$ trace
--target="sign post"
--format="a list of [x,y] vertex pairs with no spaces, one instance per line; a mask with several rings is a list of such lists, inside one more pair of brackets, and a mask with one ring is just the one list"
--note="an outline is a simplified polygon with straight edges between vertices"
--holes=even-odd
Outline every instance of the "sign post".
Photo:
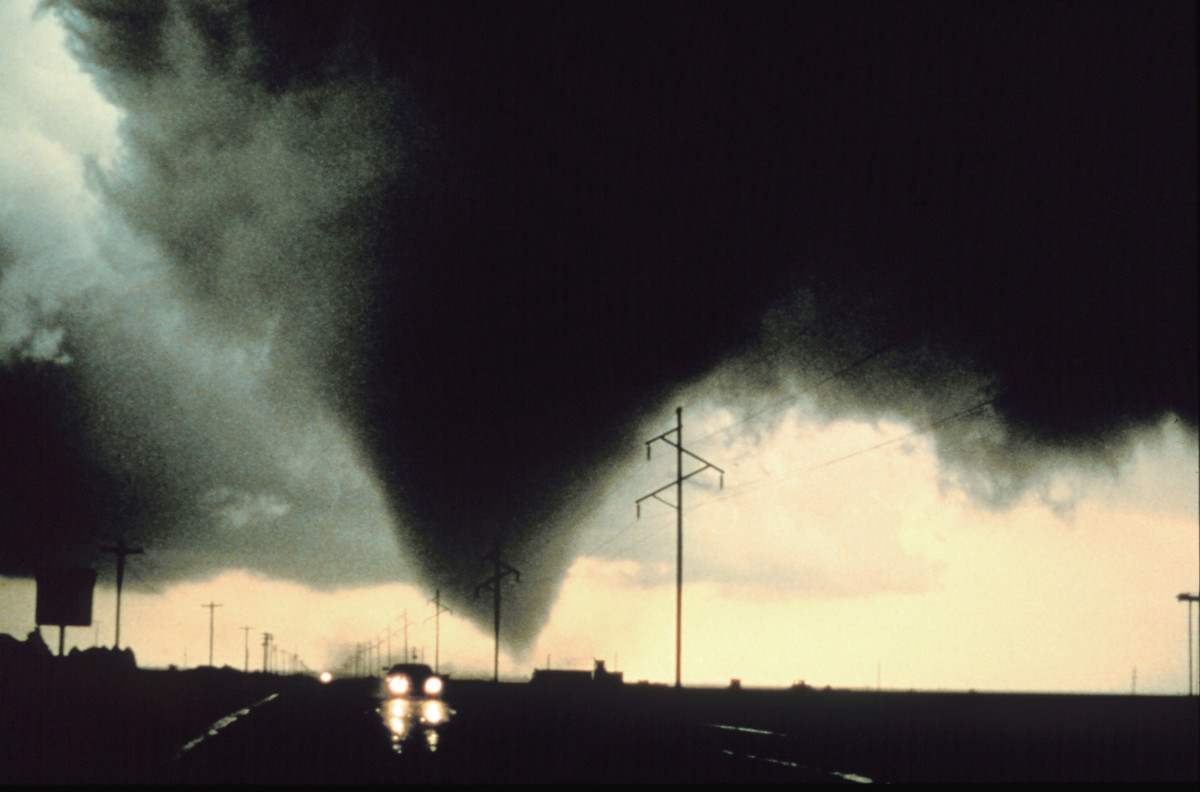
[[37,573],[36,618],[37,625],[56,625],[60,628],[59,643],[59,656],[63,656],[65,626],[90,626],[92,622],[92,604],[96,573],[94,569],[81,567],[44,568]]

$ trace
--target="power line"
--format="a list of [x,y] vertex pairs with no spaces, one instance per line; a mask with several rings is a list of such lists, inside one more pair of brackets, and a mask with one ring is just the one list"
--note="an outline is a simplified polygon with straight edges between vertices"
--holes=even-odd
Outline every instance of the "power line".
[[795,402],[801,395],[813,391],[882,355],[902,345],[912,338],[914,334],[910,334],[876,349],[841,368],[827,375],[822,379],[801,389],[796,393],[780,398],[726,426],[715,430],[696,439],[695,443],[700,443],[714,436],[731,430],[783,405]]
[[[867,453],[918,435],[976,412],[989,405],[994,401],[994,397],[982,401],[947,416],[925,424],[905,434],[820,463],[787,475],[765,478],[739,485],[730,494],[711,498],[693,508],[693,510],[703,508],[716,503],[740,497],[746,494]],[[630,530],[636,521],[631,521],[623,527],[607,536],[597,544],[584,552],[593,554],[607,547]],[[642,538],[615,551],[617,555],[644,543],[646,539]]]
[[[911,333],[901,338],[882,346],[829,374],[821,380],[806,387],[797,393],[778,399],[732,423],[701,436],[695,442],[700,443],[716,435],[727,432],[736,427],[749,422],[755,418],[784,404],[794,402],[804,393],[812,391],[829,382],[904,344],[916,334]],[[616,533],[605,540],[588,552],[594,552],[604,547],[620,535],[631,529],[635,521],[631,521]],[[598,497],[602,501],[618,484],[613,480]]]
[[995,398],[990,398],[953,414],[924,425],[907,433],[833,459],[828,460],[788,475],[764,479],[744,485],[735,492],[724,497],[716,497],[697,507],[698,508],[717,502],[739,497],[753,491],[785,481],[885,447],[915,436],[974,413],[991,404]]
[[[904,344],[916,334],[911,333],[899,339],[876,349],[833,372],[817,382],[806,387],[797,393],[778,399],[732,423],[703,435],[694,442],[699,443],[751,421],[755,418],[784,404],[794,402],[804,393],[812,391],[829,382]],[[594,553],[610,544],[633,527],[635,521],[631,521],[615,533],[610,535],[587,552]],[[601,501],[618,485],[613,480],[598,497]],[[637,546],[645,540],[640,540],[631,546]]]
[[[831,373],[819,381],[808,386],[799,392],[777,400],[760,409],[755,411],[732,423],[703,435],[694,442],[699,443],[719,434],[729,431],[736,427],[749,422],[755,418],[782,405],[793,402],[804,393],[812,391],[829,382],[904,344],[916,334],[910,333],[899,339],[878,348]],[[593,553],[605,547],[632,528],[633,520],[618,531],[605,539],[588,551]],[[615,482],[609,484],[605,494],[613,489]],[[630,546],[636,546],[642,543],[642,539]]]
[[830,460],[808,469],[802,472],[808,472],[840,462],[903,440],[945,424],[975,412],[993,403],[995,398],[990,398],[945,418],[933,422],[899,437],[893,438],[870,447]]

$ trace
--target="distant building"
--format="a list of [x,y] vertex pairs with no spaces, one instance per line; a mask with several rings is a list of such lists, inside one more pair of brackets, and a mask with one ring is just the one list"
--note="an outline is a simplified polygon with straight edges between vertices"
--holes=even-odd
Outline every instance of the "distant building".
[[589,672],[585,671],[550,669],[534,669],[531,683],[548,687],[563,688],[574,688],[590,685],[592,680]]
[[604,660],[596,660],[594,672],[570,670],[546,669],[535,669],[531,679],[531,683],[546,687],[575,689],[589,687],[594,684],[607,686],[623,684],[623,673],[606,671]]
[[605,669],[605,661],[601,660],[596,660],[593,675],[593,681],[598,684],[605,685],[623,685],[623,672],[610,672]]

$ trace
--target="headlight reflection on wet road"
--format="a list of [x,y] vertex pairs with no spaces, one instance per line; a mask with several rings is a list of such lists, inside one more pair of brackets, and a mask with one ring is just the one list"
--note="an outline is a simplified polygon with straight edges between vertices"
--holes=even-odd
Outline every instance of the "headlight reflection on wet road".
[[398,698],[385,701],[379,711],[391,734],[392,749],[397,753],[402,753],[407,749],[419,747],[432,752],[437,750],[439,743],[439,735],[437,729],[449,720],[453,712],[442,700],[410,700]]

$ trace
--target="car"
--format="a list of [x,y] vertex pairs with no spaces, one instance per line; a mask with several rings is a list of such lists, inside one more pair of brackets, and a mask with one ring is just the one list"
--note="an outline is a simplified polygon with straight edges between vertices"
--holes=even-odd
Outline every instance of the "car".
[[428,665],[412,663],[400,663],[390,667],[385,675],[384,686],[385,692],[389,697],[420,698],[440,698],[444,688],[444,679],[433,671]]

